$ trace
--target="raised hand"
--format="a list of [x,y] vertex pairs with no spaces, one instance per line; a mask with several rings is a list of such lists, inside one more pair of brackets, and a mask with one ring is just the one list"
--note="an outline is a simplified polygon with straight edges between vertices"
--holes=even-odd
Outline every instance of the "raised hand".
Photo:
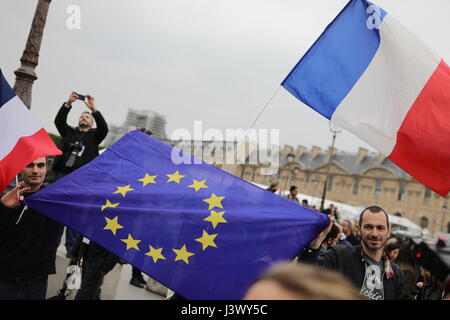
[[25,198],[22,194],[32,189],[29,187],[23,187],[24,183],[22,182],[14,188],[3,196],[0,200],[3,206],[7,207],[8,208],[13,208],[19,205],[20,201],[21,201]]

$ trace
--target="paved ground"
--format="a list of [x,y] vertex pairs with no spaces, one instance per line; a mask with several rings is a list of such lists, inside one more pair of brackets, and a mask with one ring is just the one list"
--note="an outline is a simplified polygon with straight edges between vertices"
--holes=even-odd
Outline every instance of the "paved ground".
[[[140,288],[130,285],[129,282],[131,278],[132,273],[132,269],[131,265],[127,264],[122,266],[122,270],[118,286],[115,300],[160,300],[165,299],[157,294],[153,293],[149,291],[144,288]],[[148,277],[144,275],[146,281]]]
[[[132,266],[129,264],[114,267],[116,271],[110,273],[118,272],[118,275],[107,275],[111,281],[118,281],[117,288],[115,292],[115,300],[163,300],[165,298],[144,288],[139,288],[129,284],[132,274]],[[63,278],[65,275],[65,269],[68,263],[68,259],[65,258],[66,250],[64,246],[65,240],[65,234],[63,234],[60,245],[58,248],[58,255],[61,260],[62,268],[59,272],[61,273],[58,279],[57,286],[58,290],[63,282]],[[114,297],[114,285],[104,283],[102,289],[108,290],[112,292],[105,293],[107,299]],[[51,293],[52,296],[56,293],[56,289]],[[146,281],[149,278],[145,275],[143,275]]]

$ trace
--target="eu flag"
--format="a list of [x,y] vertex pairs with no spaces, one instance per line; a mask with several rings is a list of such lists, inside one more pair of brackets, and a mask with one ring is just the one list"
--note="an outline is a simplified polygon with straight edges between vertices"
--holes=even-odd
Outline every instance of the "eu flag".
[[315,237],[329,222],[326,216],[271,193],[206,163],[196,164],[174,164],[171,159],[172,151],[181,152],[137,130],[127,134],[93,161],[26,199],[26,204],[75,230],[114,253],[173,290],[188,299],[241,299],[249,285],[271,264],[291,259]]

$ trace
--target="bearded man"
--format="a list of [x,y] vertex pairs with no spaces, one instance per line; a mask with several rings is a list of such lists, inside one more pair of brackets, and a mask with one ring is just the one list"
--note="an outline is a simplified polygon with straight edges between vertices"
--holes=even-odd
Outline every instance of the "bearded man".
[[[83,96],[73,91],[66,102],[62,105],[55,119],[55,125],[62,138],[59,148],[64,154],[55,158],[53,169],[56,175],[56,179],[59,179],[88,163],[96,157],[99,153],[99,146],[106,136],[108,132],[108,126],[101,113],[96,109],[94,97],[89,95]],[[72,127],[67,124],[67,118],[73,103],[77,100],[82,100],[92,112],[85,111],[80,115],[77,127]],[[66,244],[67,256],[69,259],[71,250],[78,236],[73,230],[66,228]],[[97,127],[93,129],[94,123],[94,118]]]
[[323,253],[319,252],[320,246],[330,230],[333,222],[319,234],[299,256],[299,262],[314,263],[322,267],[340,272],[345,276],[359,288],[362,295],[372,300],[394,300],[403,299],[403,273],[401,269],[393,263],[383,254],[384,248],[391,232],[388,215],[383,209],[377,206],[370,206],[362,211],[359,220],[359,233],[361,240],[360,245],[356,246],[341,245],[333,246]]

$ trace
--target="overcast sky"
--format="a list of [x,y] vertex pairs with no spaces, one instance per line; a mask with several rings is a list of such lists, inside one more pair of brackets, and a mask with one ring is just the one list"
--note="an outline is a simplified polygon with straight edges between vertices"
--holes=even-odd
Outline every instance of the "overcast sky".
[[[204,129],[215,128],[223,132],[227,129],[248,128],[284,78],[324,29],[346,4],[346,0],[78,0],[53,0],[50,7],[37,72],[39,78],[33,86],[32,111],[48,132],[57,133],[53,120],[60,106],[72,90],[94,95],[98,108],[110,124],[122,125],[128,108],[153,110],[167,117],[167,134],[180,127],[193,131],[193,121],[202,120]],[[327,120],[281,88],[257,124],[257,128],[280,129],[280,144],[328,147],[331,137]],[[379,0],[374,2],[394,16],[446,60],[450,62],[450,43],[448,39],[450,28],[450,0]],[[19,60],[25,45],[37,0],[0,0],[0,65],[9,83],[13,86],[15,77],[13,73],[19,66]],[[337,137],[336,148],[356,152],[360,146],[374,150],[347,131]],[[81,11],[81,29],[69,30],[66,25],[69,15],[66,8],[71,5],[78,5]],[[71,112],[68,123],[75,125],[79,114],[87,108],[79,102]]]

